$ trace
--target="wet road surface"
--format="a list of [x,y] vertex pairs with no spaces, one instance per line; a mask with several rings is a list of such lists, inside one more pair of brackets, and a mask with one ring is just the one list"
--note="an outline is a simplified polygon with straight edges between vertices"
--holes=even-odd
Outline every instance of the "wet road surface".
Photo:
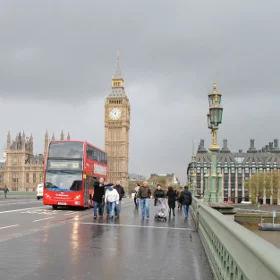
[[175,218],[171,218],[168,222],[157,222],[152,219],[142,222],[138,212],[134,210],[131,200],[123,201],[121,217],[118,221],[92,220],[92,210],[81,211],[70,209],[53,210],[34,200],[18,200],[0,201],[0,279],[48,280],[73,279],[82,280],[93,279],[100,280],[107,279],[121,280],[130,279],[188,279],[193,280],[200,279],[204,280],[213,279],[210,268],[197,233],[193,230],[194,226],[191,220],[187,224],[178,212]]

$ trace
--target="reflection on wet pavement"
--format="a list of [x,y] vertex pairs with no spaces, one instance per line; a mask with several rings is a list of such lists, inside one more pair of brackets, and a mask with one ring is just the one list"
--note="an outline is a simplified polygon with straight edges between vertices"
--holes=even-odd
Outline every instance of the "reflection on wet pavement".
[[[59,225],[52,227],[46,227],[42,230],[34,233],[0,243],[0,268],[3,279],[43,280],[72,279],[82,280],[91,279],[101,280],[106,279],[122,280],[141,279],[213,279],[204,251],[197,233],[193,231],[194,227],[192,221],[186,223],[180,213],[176,212],[176,216],[165,223],[156,221],[152,218],[148,221],[141,222],[139,213],[134,210],[131,202],[123,206],[120,219],[116,221],[107,221],[106,218],[94,221],[90,211],[79,212],[71,218],[64,216],[67,222],[61,223],[61,217],[57,220]],[[55,223],[55,219],[51,223],[46,221],[43,225]]]

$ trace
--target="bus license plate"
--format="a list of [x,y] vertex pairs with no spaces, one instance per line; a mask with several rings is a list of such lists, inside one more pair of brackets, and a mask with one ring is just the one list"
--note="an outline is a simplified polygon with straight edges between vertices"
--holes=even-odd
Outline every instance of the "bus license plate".
[[65,202],[59,202],[56,204],[61,205],[67,205],[67,203]]

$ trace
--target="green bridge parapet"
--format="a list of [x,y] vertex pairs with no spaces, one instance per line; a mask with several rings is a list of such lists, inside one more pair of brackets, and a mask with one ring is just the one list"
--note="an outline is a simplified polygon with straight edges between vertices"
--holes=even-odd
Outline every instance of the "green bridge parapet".
[[266,279],[273,280],[280,280],[280,250],[271,244],[232,220],[210,207],[202,201],[194,198],[192,205],[192,214],[198,231],[212,269],[215,279],[254,280],[262,280]]

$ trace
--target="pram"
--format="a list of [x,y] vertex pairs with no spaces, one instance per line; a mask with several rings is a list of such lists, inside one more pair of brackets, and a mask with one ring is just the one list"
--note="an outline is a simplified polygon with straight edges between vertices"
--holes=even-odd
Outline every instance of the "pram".
[[159,221],[163,221],[166,222],[167,220],[167,200],[164,198],[158,198],[155,210],[155,220]]

